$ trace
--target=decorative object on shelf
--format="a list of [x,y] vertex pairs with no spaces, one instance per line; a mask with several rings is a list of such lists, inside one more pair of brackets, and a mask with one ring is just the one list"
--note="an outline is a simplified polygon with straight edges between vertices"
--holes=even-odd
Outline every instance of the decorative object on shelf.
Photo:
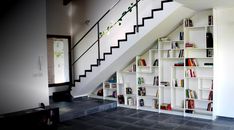
[[160,109],[165,110],[172,110],[171,104],[166,103],[162,103],[160,107]]
[[124,104],[124,96],[122,95],[118,95],[118,103],[120,104]]
[[185,27],[192,27],[193,25],[193,23],[191,19],[187,18],[185,20]]
[[179,63],[175,63],[174,66],[184,66],[184,62],[177,62]]
[[100,89],[99,91],[98,89],[97,96],[103,96],[103,89]]
[[159,84],[159,77],[158,76],[154,76],[154,78],[153,85],[154,85],[158,86]]
[[117,91],[115,91],[117,90],[113,91],[111,96],[114,98],[118,97],[117,96]]
[[171,44],[171,49],[179,49],[180,48],[178,42],[174,41],[172,41]]
[[180,32],[179,39],[180,40],[184,40],[184,32]]
[[152,99],[153,101],[152,107],[156,109],[158,109],[159,105],[158,99]]
[[161,81],[160,84],[163,86],[170,86],[170,82],[165,81]]
[[115,72],[108,80],[109,83],[116,83],[117,81],[117,77]]
[[144,84],[144,78],[142,77],[138,77],[138,85]]
[[144,101],[145,100],[141,99],[139,101],[139,106],[142,106],[140,107],[144,106]]
[[138,96],[146,96],[146,91],[145,87],[139,87],[138,90]]
[[178,87],[177,79],[175,79],[174,82],[174,86],[177,87]]
[[128,97],[127,99],[128,103],[128,105],[133,106],[134,104],[134,99],[132,97]]
[[188,48],[195,48],[195,44],[187,42],[186,44],[185,42],[185,47]]
[[208,25],[213,25],[213,15],[209,15],[208,18]]
[[128,87],[126,89],[126,94],[132,94],[132,88]]

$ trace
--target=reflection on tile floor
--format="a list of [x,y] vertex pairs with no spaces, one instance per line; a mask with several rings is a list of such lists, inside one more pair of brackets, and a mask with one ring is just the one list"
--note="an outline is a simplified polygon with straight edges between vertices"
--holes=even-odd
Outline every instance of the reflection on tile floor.
[[172,115],[164,114],[159,114],[155,112],[143,111],[139,110],[129,109],[119,107],[117,108],[105,111],[79,118],[68,121],[63,122],[59,125],[58,130],[234,130],[234,119],[224,118],[219,118],[214,121],[201,119],[184,117]]
[[75,99],[71,102],[52,102],[54,101],[50,100],[50,106],[55,107],[59,107],[60,119],[61,123],[62,122],[76,118],[86,116],[95,113],[100,112],[111,109],[116,108],[117,105],[115,101],[104,100],[91,98],[85,97],[83,98],[77,98]]

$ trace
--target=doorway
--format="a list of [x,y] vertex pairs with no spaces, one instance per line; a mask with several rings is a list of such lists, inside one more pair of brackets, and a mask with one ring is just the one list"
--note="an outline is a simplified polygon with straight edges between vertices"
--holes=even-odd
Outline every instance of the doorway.
[[54,87],[59,86],[70,85],[71,83],[72,78],[71,65],[71,54],[70,50],[71,46],[71,36],[52,35],[47,35],[47,50],[48,68],[48,81],[49,87]]

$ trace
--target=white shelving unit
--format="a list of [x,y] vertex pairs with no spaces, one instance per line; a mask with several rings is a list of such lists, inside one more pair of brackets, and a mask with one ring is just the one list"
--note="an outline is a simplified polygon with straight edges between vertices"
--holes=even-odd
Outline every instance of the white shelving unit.
[[117,102],[118,106],[130,108],[132,108],[136,109],[136,64],[135,60],[128,66],[123,70],[118,72],[117,73],[117,94],[118,100]]
[[[175,30],[165,38],[160,38],[154,47],[141,55],[137,56],[132,63],[123,70],[117,73],[118,80],[117,83],[117,92],[118,96],[122,95],[125,101],[121,103],[118,100],[118,106],[138,109],[152,111],[162,113],[174,114],[184,116],[209,119],[215,119],[212,106],[213,100],[213,96],[208,96],[213,93],[213,54],[214,48],[207,43],[207,32],[213,35],[213,25],[208,25],[208,16],[212,14],[212,10],[206,10],[194,15],[191,19],[193,23],[191,27],[185,26],[185,19],[182,25]],[[132,94],[127,94],[127,88],[132,88]],[[130,96],[134,101],[127,101]],[[183,37],[180,36],[182,31]]]

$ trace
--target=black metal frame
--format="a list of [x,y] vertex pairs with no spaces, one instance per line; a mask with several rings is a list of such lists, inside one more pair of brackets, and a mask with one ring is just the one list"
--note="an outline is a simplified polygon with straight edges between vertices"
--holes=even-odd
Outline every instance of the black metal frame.
[[72,66],[71,62],[72,64],[71,51],[71,36],[67,35],[56,35],[49,34],[47,35],[47,39],[50,38],[60,38],[67,39],[68,41],[68,49],[69,47],[68,51],[69,55],[68,53],[69,59],[69,82],[60,83],[54,84],[48,84],[49,87],[57,87],[67,85],[71,85],[72,83]]

